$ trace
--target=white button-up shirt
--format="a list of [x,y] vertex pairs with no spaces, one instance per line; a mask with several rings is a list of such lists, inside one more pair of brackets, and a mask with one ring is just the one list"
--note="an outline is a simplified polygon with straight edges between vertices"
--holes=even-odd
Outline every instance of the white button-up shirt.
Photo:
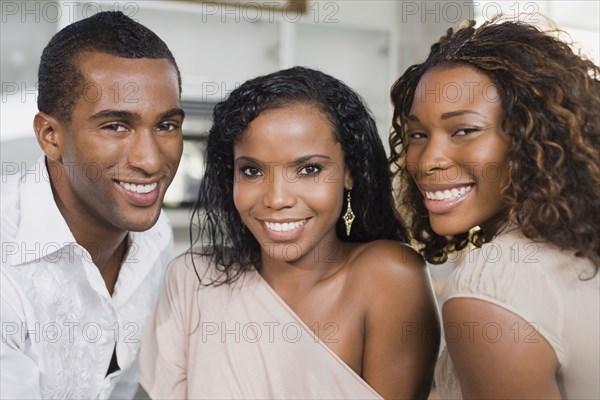
[[[58,399],[133,398],[137,388],[138,367],[137,354],[143,327],[153,308],[164,279],[164,274],[172,255],[173,236],[169,222],[163,212],[154,227],[144,233],[129,232],[129,248],[111,297],[100,273],[87,250],[77,243],[54,201],[43,156],[31,171],[1,176],[1,295],[0,398],[39,398]],[[107,371],[115,348],[120,369],[107,376]]]

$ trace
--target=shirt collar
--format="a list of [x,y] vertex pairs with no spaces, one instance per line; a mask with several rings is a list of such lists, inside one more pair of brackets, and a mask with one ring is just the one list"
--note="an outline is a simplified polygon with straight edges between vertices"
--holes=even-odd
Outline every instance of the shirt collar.
[[[77,243],[58,207],[55,202],[44,155],[35,163],[33,169],[21,173],[19,192],[19,200],[20,220],[15,239],[19,252],[9,255],[11,265],[15,266],[43,259],[56,260],[55,253],[68,246],[73,246],[81,251],[80,255],[87,251]],[[129,248],[120,270],[113,295],[119,293],[119,297],[123,302],[136,290],[157,263],[166,265],[170,260],[171,255],[172,237],[168,235],[171,226],[162,211],[156,225],[144,232],[129,232]]]
[[19,192],[20,221],[15,240],[21,252],[11,255],[11,265],[17,265],[42,259],[70,244],[77,243],[74,237],[56,204],[52,191],[49,174],[47,169],[45,156],[41,156],[31,169],[21,173]]
[[157,265],[166,267],[172,255],[171,247],[172,245],[168,237],[164,237],[164,229],[170,229],[170,225],[165,221],[165,217],[162,211],[159,219],[155,225],[147,231],[141,232],[129,232],[129,247],[120,269],[118,278],[113,291],[113,299],[121,303],[125,302],[137,289],[151,272]]

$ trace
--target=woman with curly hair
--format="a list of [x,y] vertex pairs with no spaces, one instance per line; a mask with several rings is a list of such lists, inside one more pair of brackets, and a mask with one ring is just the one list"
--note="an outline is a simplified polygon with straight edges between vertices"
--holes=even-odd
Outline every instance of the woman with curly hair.
[[216,106],[207,146],[207,168],[193,217],[197,246],[173,264],[152,323],[147,331],[141,355],[141,383],[156,398],[426,398],[430,390],[439,343],[439,327],[432,290],[422,257],[405,244],[406,231],[394,211],[390,178],[385,153],[374,122],[358,95],[337,79],[317,71],[298,67],[249,80]]
[[475,246],[462,254],[458,266],[445,283],[441,301],[446,345],[435,372],[441,398],[495,398],[510,399],[539,398],[600,398],[599,308],[600,212],[600,68],[572,51],[567,42],[526,23],[494,20],[475,29],[473,21],[448,34],[432,47],[426,62],[410,67],[392,87],[394,110],[391,163],[398,173],[402,190],[400,206],[410,221],[410,230],[427,261],[442,264],[452,252]]

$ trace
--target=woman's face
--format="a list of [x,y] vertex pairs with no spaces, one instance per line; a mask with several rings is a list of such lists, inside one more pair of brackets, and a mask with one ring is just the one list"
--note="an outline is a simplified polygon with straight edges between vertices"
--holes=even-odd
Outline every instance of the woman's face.
[[502,192],[509,179],[508,152],[511,140],[502,130],[502,111],[500,95],[492,80],[486,75],[470,67],[460,66],[433,69],[424,74],[417,87],[410,112],[407,130],[407,169],[422,193],[424,204],[428,210],[432,228],[438,235],[453,235],[463,233],[476,226],[480,226],[488,238],[497,230],[503,205]]
[[260,244],[263,254],[263,260],[297,261],[304,256],[318,243],[339,242],[335,229],[343,204],[344,190],[353,187],[350,173],[344,164],[344,154],[340,143],[336,140],[333,127],[324,114],[314,106],[303,104],[296,104],[282,108],[264,111],[251,123],[234,146],[234,182],[233,193],[235,206],[245,224]]

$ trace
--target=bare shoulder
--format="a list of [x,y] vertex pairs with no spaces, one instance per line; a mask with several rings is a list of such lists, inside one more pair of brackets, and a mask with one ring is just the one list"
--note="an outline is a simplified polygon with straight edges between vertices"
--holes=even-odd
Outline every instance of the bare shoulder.
[[402,325],[408,321],[421,326],[427,325],[432,332],[438,331],[439,321],[431,280],[424,260],[416,251],[409,246],[398,242],[381,240],[368,243],[356,248],[351,267],[353,293],[361,293],[367,317],[367,327],[371,325],[380,326],[383,318],[400,331]]
[[365,294],[368,301],[367,308],[380,307],[387,309],[390,304],[394,304],[398,307],[395,311],[402,309],[412,310],[416,307],[421,307],[423,303],[432,303],[433,293],[429,273],[424,260],[413,248],[400,242],[385,240],[380,240],[361,244],[354,249],[350,258],[350,266],[352,285],[356,291]]
[[385,398],[427,398],[431,384],[434,366],[439,344],[439,322],[428,272],[423,259],[416,251],[409,246],[398,242],[380,240],[356,246],[351,257],[353,293],[360,293],[365,311],[365,344],[363,362],[363,377]]
[[359,244],[353,251],[350,257],[351,267],[355,276],[362,281],[371,282],[377,284],[383,284],[400,285],[409,284],[415,280],[420,280],[426,278],[427,274],[424,260],[412,247],[400,242],[388,240],[379,240],[370,242]]

